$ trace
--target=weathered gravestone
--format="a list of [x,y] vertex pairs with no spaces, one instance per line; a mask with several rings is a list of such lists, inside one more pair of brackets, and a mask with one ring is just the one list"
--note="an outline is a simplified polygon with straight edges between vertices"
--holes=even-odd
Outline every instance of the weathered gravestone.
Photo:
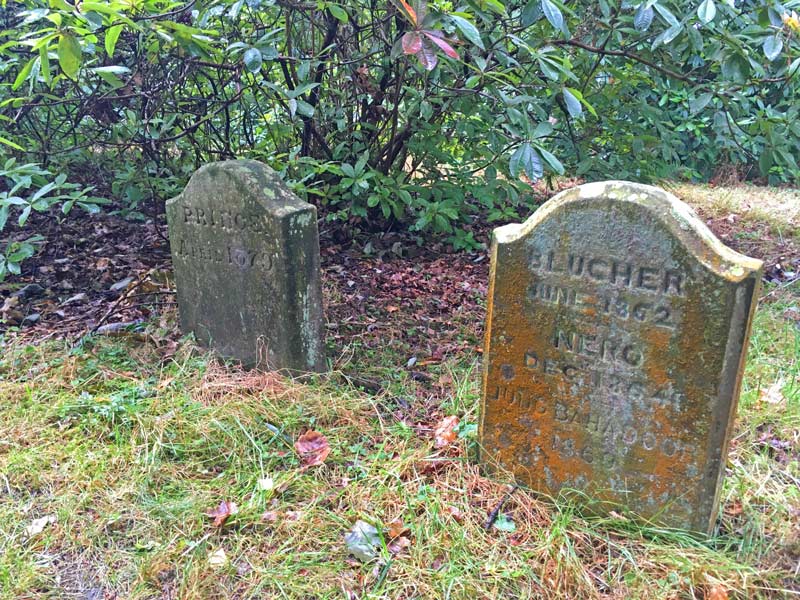
[[597,502],[593,508],[602,511],[619,504],[642,516],[675,527],[708,533],[713,523],[737,399],[762,263],[726,248],[683,202],[657,188],[623,182],[605,182],[584,185],[561,193],[542,206],[525,223],[503,226],[494,231],[485,353],[483,401],[480,430],[482,460],[489,469],[500,467],[513,473],[519,482],[554,496],[564,488],[583,490]]
[[237,160],[208,164],[195,173],[181,194],[167,202],[167,216],[182,327],[185,332],[193,332],[199,341],[210,346],[224,356],[238,359],[246,365],[298,371],[320,371],[325,369],[318,235],[315,207],[297,198],[268,166],[252,160]]

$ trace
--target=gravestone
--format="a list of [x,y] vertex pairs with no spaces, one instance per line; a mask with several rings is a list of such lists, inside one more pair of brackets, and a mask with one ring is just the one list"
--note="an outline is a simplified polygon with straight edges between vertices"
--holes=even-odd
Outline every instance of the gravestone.
[[709,533],[714,521],[762,264],[725,247],[684,203],[664,191],[648,186],[613,181],[584,185],[561,193],[539,208],[526,222],[497,228],[493,235],[480,432],[482,461],[490,471],[499,468],[512,473],[517,481],[554,497],[564,489],[582,490],[599,513],[619,506],[664,525]]
[[224,356],[239,360],[246,365],[301,372],[325,370],[318,232],[315,207],[298,199],[268,166],[253,160],[236,160],[207,164],[194,173],[182,194],[167,202],[167,217],[182,328]]

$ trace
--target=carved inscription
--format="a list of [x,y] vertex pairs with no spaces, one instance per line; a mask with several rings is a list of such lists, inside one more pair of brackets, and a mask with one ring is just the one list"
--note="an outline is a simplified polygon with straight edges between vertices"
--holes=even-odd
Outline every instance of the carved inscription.
[[244,270],[256,267],[269,271],[273,268],[273,259],[268,251],[254,251],[239,247],[228,245],[217,247],[206,245],[182,237],[178,244],[177,255],[183,258],[197,259],[214,263],[233,266]]
[[268,233],[268,223],[267,216],[222,208],[189,206],[185,204],[181,206],[182,211],[183,223],[190,226],[203,227],[222,230],[228,232],[238,231],[242,232],[247,231],[255,233]]
[[[725,264],[705,232],[692,237],[703,224],[692,220],[690,226],[676,219],[687,212],[677,200],[646,187],[614,182],[583,187],[614,191],[614,201],[600,196],[583,197],[581,188],[564,193],[525,224],[504,226],[495,233],[485,361],[481,439],[486,464],[511,470],[519,480],[553,495],[566,488],[579,488],[598,500],[624,504],[645,517],[668,513],[671,523],[705,530],[719,479],[720,457],[730,410],[717,408],[723,400],[731,405],[734,386],[724,378],[738,380],[740,362],[728,363],[732,346],[741,354],[741,332],[735,347],[728,341],[735,304],[742,297],[747,308],[751,299],[735,291],[720,269]],[[628,200],[616,188],[630,185],[635,191]],[[753,272],[756,261],[740,257]]]
[[[687,474],[697,474],[693,464],[696,447],[663,430],[658,419],[681,411],[685,404],[685,396],[668,381],[656,386],[648,376],[647,332],[659,329],[668,336],[681,325],[680,309],[673,304],[691,291],[691,277],[680,269],[651,267],[606,255],[561,253],[557,250],[532,249],[529,255],[530,283],[526,297],[526,309],[534,313],[553,312],[549,330],[539,331],[537,338],[546,343],[519,354],[516,361],[499,365],[503,385],[495,385],[487,390],[487,399],[521,409],[537,420],[547,420],[546,434],[537,438],[537,445],[545,454],[556,455],[563,461],[578,460],[589,465],[599,461],[607,468],[620,468],[628,457],[639,454],[660,454],[661,459],[678,459],[688,467]],[[540,396],[528,390],[527,383],[535,387],[542,381],[554,395]],[[568,479],[552,472],[547,479],[558,490]]]
[[324,346],[316,209],[293,194],[270,168],[256,161],[236,160],[203,165],[192,177],[182,193],[167,202],[167,216],[182,330],[193,333],[197,341],[248,366],[302,372],[326,369]]

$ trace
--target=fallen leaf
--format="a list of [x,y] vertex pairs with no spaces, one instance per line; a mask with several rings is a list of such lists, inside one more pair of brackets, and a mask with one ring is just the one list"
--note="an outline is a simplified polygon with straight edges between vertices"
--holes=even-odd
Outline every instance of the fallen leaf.
[[780,406],[785,405],[786,400],[782,392],[784,385],[784,381],[781,379],[777,379],[767,390],[761,390],[759,396],[759,402],[765,402],[769,404]]
[[407,549],[411,544],[410,538],[404,536],[400,536],[389,543],[387,547],[390,553],[395,555],[400,553]]
[[31,538],[41,533],[46,526],[57,521],[56,515],[46,515],[46,516],[33,520],[29,525],[25,527],[25,532],[28,538]]
[[407,529],[401,520],[397,519],[389,523],[388,530],[388,535],[390,539],[398,538],[403,535],[403,533],[407,532]]
[[63,302],[62,305],[67,305],[73,303],[82,302],[87,299],[87,294],[82,292],[72,296]]
[[463,512],[459,508],[455,506],[449,505],[446,509],[456,522],[461,523],[464,517]]
[[229,516],[238,512],[238,507],[234,502],[222,501],[218,507],[208,513],[208,516],[214,518],[213,525],[215,527],[220,527],[225,523]]
[[277,521],[279,517],[277,511],[267,511],[262,514],[261,520],[263,521],[272,523]]
[[4,314],[9,312],[20,304],[20,298],[17,296],[11,296],[6,298],[3,304],[2,308],[0,308],[0,313]]
[[378,549],[381,545],[381,538],[376,528],[372,525],[364,521],[360,520],[355,523],[350,532],[345,535],[345,543],[348,551],[360,560],[366,562],[376,557],[378,553]]
[[729,517],[737,517],[743,513],[743,506],[741,501],[737,500],[733,500],[730,504],[725,505],[724,510],[725,515]]
[[109,289],[110,291],[117,292],[127,289],[130,284],[134,281],[134,277],[127,277],[110,286]]
[[299,454],[305,468],[321,465],[329,454],[331,449],[325,436],[318,432],[311,430],[300,436],[294,445],[296,450]]
[[215,567],[219,567],[224,566],[228,563],[228,559],[226,554],[223,548],[220,548],[208,554],[208,562],[211,566]]
[[728,600],[728,596],[726,588],[720,584],[714,584],[709,587],[705,595],[705,600]]
[[435,429],[435,447],[441,448],[449,445],[455,441],[457,436],[455,429],[459,425],[459,420],[457,416],[448,416],[441,420]]

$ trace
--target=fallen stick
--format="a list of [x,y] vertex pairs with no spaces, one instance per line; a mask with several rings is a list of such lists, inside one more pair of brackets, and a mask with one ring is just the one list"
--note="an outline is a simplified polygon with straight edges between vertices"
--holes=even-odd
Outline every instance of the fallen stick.
[[497,519],[503,506],[515,492],[519,488],[519,484],[514,484],[512,487],[492,510],[489,514],[487,519],[483,526],[487,531],[491,528]]

